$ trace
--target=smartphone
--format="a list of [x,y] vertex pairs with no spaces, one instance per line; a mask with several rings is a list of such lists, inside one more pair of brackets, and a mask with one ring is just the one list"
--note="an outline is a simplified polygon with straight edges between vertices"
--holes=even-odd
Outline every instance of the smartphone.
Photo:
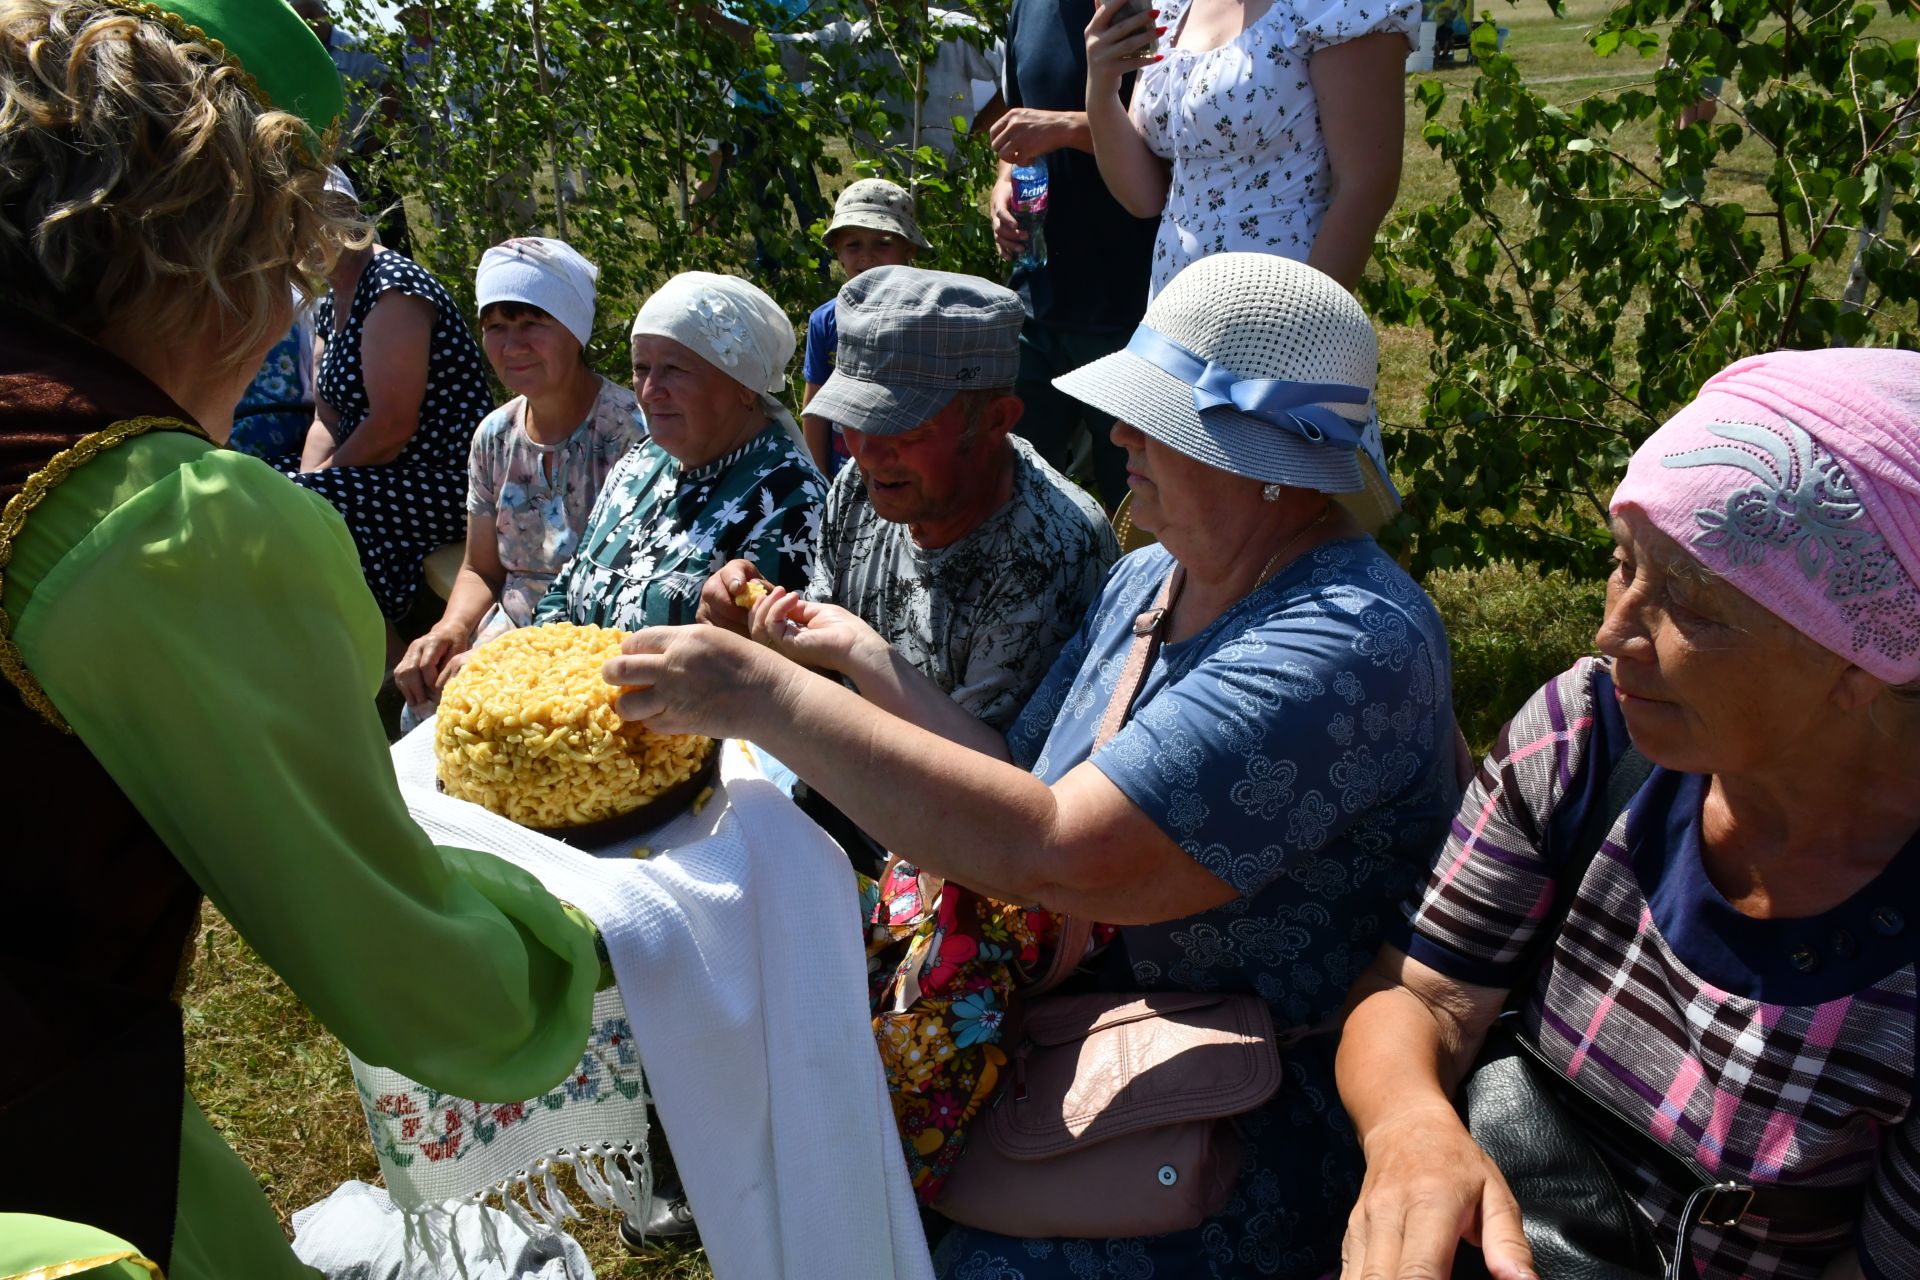
[[[1137,16],[1145,14],[1153,8],[1156,0],[1123,0],[1112,21],[1116,24]],[[1135,55],[1131,55],[1128,60],[1143,63],[1151,63],[1158,55],[1158,42],[1157,40]]]

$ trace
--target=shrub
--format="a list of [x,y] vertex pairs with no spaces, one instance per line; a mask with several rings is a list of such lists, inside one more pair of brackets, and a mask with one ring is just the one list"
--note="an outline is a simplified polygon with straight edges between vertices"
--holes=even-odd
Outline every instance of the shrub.
[[[1658,56],[1657,25],[1678,19],[1665,43],[1672,64],[1649,72],[1652,83],[1609,89],[1562,108],[1525,84],[1484,20],[1471,35],[1482,72],[1461,99],[1431,79],[1417,86],[1425,142],[1449,162],[1458,190],[1395,218],[1375,248],[1380,270],[1361,291],[1380,323],[1416,325],[1432,335],[1431,376],[1418,423],[1389,425],[1390,451],[1411,480],[1408,510],[1392,531],[1417,570],[1511,559],[1598,575],[1606,552],[1605,502],[1635,446],[1718,370],[1742,355],[1783,347],[1914,344],[1918,277],[1911,267],[1920,226],[1911,131],[1917,105],[1915,39],[1883,36],[1885,9],[1814,0],[1623,0],[1589,36],[1598,54]],[[1737,85],[1712,124],[1677,125],[1710,73]],[[1757,201],[1715,166],[1741,145],[1765,170]],[[1730,41],[1714,20],[1739,29]]]
[[1597,579],[1580,579],[1563,570],[1544,575],[1506,562],[1475,570],[1442,570],[1429,573],[1423,582],[1446,623],[1453,662],[1455,712],[1476,753],[1488,750],[1497,731],[1539,687],[1593,649],[1592,641],[1603,611],[1604,585]]
[[[465,302],[483,249],[513,234],[553,234],[567,239],[601,267],[598,352],[609,374],[624,373],[626,324],[639,300],[678,270],[698,269],[746,274],[800,320],[834,288],[818,270],[820,224],[801,220],[776,176],[784,171],[818,175],[827,216],[835,188],[868,173],[911,184],[935,251],[927,264],[999,277],[1001,270],[979,195],[992,176],[991,150],[969,139],[951,172],[930,146],[912,152],[880,140],[904,127],[897,104],[912,102],[915,67],[935,49],[916,6],[879,6],[880,31],[859,56],[841,44],[804,50],[788,60],[806,72],[805,87],[790,76],[766,31],[785,23],[764,0],[729,6],[757,30],[752,50],[661,3],[629,4],[616,0],[434,0],[431,52],[408,45],[405,32],[384,25],[371,0],[345,0],[344,26],[373,33],[365,41],[391,67],[402,67],[389,113],[371,113],[367,127],[379,147],[364,163],[410,199],[417,254]],[[694,203],[712,144],[742,142],[752,133],[762,158],[735,166],[710,201]],[[1004,28],[1004,5],[979,10],[983,41]],[[734,104],[734,89],[761,96],[761,109]],[[778,270],[754,263],[756,235]],[[823,24],[834,14],[823,5],[801,22]]]

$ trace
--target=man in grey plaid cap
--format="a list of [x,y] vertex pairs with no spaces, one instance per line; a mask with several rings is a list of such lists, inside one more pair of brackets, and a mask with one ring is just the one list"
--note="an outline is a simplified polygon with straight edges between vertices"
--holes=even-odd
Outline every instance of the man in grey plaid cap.
[[[814,550],[814,572],[806,596],[850,610],[976,717],[1004,732],[1095,600],[1117,550],[1111,528],[1095,501],[1045,463],[1013,429],[1024,408],[1011,389],[1018,372],[1023,306],[1010,290],[976,277],[898,265],[870,269],[844,285],[836,301],[839,341],[836,368],[807,407],[842,430],[856,465],[843,469],[831,488]],[[756,569],[736,560],[711,577],[702,596],[701,617],[744,633],[747,615],[732,599]]]

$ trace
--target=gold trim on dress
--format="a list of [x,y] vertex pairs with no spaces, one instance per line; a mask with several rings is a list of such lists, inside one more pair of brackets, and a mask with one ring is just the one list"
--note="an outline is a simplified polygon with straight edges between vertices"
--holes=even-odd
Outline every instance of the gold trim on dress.
[[130,1249],[83,1259],[77,1259],[38,1267],[4,1277],[0,1280],[57,1280],[118,1262],[126,1262],[143,1268],[157,1280],[166,1280],[160,1265]]
[[[153,431],[182,431],[212,441],[202,428],[178,418],[143,416],[118,421],[99,431],[88,434],[48,460],[45,466],[28,477],[22,488],[0,511],[0,601],[4,599],[4,573],[11,560],[14,542],[32,510],[70,474],[105,451],[117,447],[133,437]],[[54,728],[70,735],[72,730],[26,665],[12,638],[12,619],[0,602],[0,676],[15,686],[24,701]]]

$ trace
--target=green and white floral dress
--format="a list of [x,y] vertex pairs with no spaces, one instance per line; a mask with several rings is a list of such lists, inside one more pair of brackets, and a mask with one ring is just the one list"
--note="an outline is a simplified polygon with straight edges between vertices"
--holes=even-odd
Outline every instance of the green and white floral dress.
[[732,453],[688,471],[650,439],[636,446],[609,476],[595,504],[578,551],[559,574],[534,614],[535,623],[566,621],[625,629],[693,623],[702,584],[731,559],[749,559],[769,581],[800,591],[807,586],[827,486],[817,467],[778,423],[773,423]]

